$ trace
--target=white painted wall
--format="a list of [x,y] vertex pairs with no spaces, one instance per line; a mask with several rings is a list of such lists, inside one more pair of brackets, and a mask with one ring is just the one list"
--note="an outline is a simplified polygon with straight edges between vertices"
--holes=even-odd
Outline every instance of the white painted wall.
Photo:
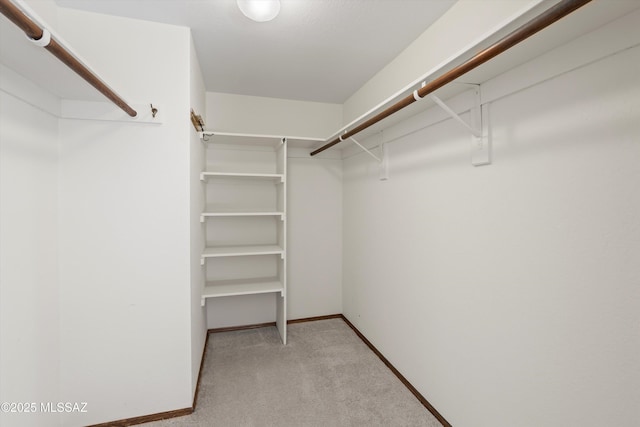
[[88,402],[88,414],[64,414],[64,426],[85,425],[191,407],[193,389],[191,267],[189,120],[190,92],[190,32],[184,28],[70,10],[59,9],[59,31],[69,43],[132,103],[153,103],[161,106],[162,126],[97,121],[60,120],[59,194],[61,353],[61,400]]
[[58,415],[40,413],[40,402],[58,401],[59,375],[59,316],[58,246],[57,147],[58,119],[47,111],[33,105],[41,104],[53,107],[58,101],[0,64],[0,351],[0,402],[37,402],[37,413],[0,413],[0,426],[58,426]]
[[342,119],[342,105],[336,104],[300,101],[212,92],[207,92],[206,96],[207,104],[207,115],[206,124],[208,129],[223,132],[239,132],[256,134],[279,135],[319,138],[326,138],[340,126]]
[[[200,216],[204,206],[204,194],[200,178],[200,172],[204,164],[204,148],[194,127],[190,125],[190,163],[189,167],[190,181],[190,227],[191,251],[190,255],[191,283],[191,352],[192,392],[195,394],[206,337],[206,322],[205,311],[201,304],[201,296],[204,277],[202,268],[200,264],[200,255],[204,246],[204,240],[202,226],[200,222]],[[204,82],[192,37],[190,39],[190,105],[193,110],[204,117],[206,112],[205,91]]]
[[[288,171],[288,219],[288,319],[294,319],[342,312],[341,291],[341,218],[342,206],[341,161],[336,154],[311,160],[308,155],[309,150],[289,146]],[[229,132],[282,135],[289,136],[325,138],[341,126],[342,106],[335,104],[327,104],[207,92],[207,129]],[[208,328],[213,328],[271,322],[275,320],[275,306],[272,294],[211,299],[207,303]]]
[[288,294],[289,318],[294,319],[331,314],[342,313],[342,160],[328,157],[310,158],[308,149],[291,149],[289,153],[288,166],[289,181],[288,190],[288,232],[289,290]]
[[[378,181],[378,167],[364,154],[344,159],[344,313],[454,426],[636,426],[640,420],[640,359],[640,275],[636,264],[640,256],[639,134],[640,92],[640,48],[636,46],[580,67],[527,88],[537,69],[545,71],[596,46],[606,46],[610,38],[584,36],[580,45],[572,44],[521,68],[518,74],[508,73],[487,83],[493,141],[494,164],[476,169],[469,164],[469,134],[449,119],[390,143],[390,181]],[[638,38],[637,24],[620,21],[609,26],[611,38]],[[411,131],[409,121],[385,132]]]
[[405,49],[391,62],[377,73],[357,91],[344,102],[343,124],[348,124],[391,96],[403,87],[415,81],[430,71],[435,72],[466,51],[472,45],[480,43],[495,32],[517,18],[526,14],[540,4],[543,0],[458,0],[445,14]]
[[201,145],[187,118],[190,105],[204,111],[204,86],[188,29],[60,9],[51,1],[29,1],[29,5],[121,94],[132,103],[153,104],[159,107],[163,125],[58,119],[68,100],[61,100],[1,65],[2,188],[0,193],[2,326],[2,401],[43,402],[87,402],[87,414],[3,416],[1,423],[19,426],[84,425],[191,407],[207,327],[200,304],[201,270],[189,256],[202,245],[199,220],[202,197],[196,164],[202,161]]

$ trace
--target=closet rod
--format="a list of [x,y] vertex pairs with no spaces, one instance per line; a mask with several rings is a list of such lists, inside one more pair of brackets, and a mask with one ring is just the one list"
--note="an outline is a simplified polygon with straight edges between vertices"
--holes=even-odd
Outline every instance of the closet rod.
[[42,29],[35,23],[21,10],[9,0],[0,0],[0,12],[4,15],[24,32],[31,39],[35,41],[42,41],[42,45],[52,54],[100,92],[130,116],[137,117],[137,112],[131,107],[111,89],[98,77],[78,60],[52,37],[47,45],[46,38],[43,41],[43,36],[50,37],[48,31]]
[[470,59],[431,81],[421,88],[351,130],[341,135],[337,138],[310,153],[313,156],[351,137],[377,123],[458,78],[533,35],[581,7],[592,0],[562,0],[557,4],[526,23],[495,43],[478,53]]

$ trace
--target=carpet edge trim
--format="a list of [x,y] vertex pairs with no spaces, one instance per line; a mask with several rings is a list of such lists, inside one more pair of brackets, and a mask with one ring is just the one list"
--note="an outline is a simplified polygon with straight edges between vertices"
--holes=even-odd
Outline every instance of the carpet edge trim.
[[126,427],[156,421],[160,421],[168,419],[191,415],[195,411],[202,375],[204,363],[207,351],[207,346],[209,338],[209,332],[207,331],[205,338],[198,376],[196,388],[193,399],[192,406],[190,407],[169,411],[146,415],[124,419],[97,424],[94,424],[86,427]]
[[[168,419],[190,415],[195,411],[207,349],[209,334],[215,333],[254,329],[271,326],[275,326],[276,322],[268,322],[266,323],[229,327],[208,329],[206,335],[196,388],[193,400],[192,407],[141,416],[87,426],[88,427],[126,427],[155,421],[159,421]],[[382,354],[343,314],[333,314],[331,315],[317,316],[305,318],[288,320],[286,324],[292,324],[339,318],[345,322],[363,342],[391,371],[432,415],[445,427],[453,427],[428,401]]]
[[341,315],[342,320],[346,323],[363,342],[391,371],[419,401],[444,427],[453,427],[435,408],[388,360],[344,315]]

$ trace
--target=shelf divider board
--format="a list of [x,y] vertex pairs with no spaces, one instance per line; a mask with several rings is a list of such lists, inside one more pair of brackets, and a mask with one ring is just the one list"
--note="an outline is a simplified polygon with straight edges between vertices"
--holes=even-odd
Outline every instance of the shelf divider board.
[[[287,306],[286,302],[287,288],[287,257],[282,255],[279,265],[279,276],[283,285],[283,291],[280,296],[276,295],[276,325],[282,341],[285,346],[287,342]],[[288,140],[284,140],[283,144],[277,148],[277,156],[276,160],[277,164],[277,171],[281,173],[285,176],[287,175],[287,158]],[[287,200],[287,185],[285,181],[279,191],[279,208],[286,214]],[[287,231],[286,216],[280,228],[280,243],[286,251]]]

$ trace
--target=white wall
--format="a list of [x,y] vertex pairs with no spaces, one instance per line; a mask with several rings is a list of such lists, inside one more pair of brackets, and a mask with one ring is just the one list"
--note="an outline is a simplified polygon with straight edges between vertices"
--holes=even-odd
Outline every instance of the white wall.
[[239,132],[257,134],[296,136],[303,137],[326,138],[339,127],[342,119],[342,106],[337,104],[310,102],[211,92],[207,92],[206,96],[207,104],[207,115],[206,124],[208,129],[223,132]]
[[496,31],[519,17],[525,15],[542,2],[542,0],[458,0],[448,11],[396,57],[346,100],[344,104],[343,124],[347,124],[354,120],[391,96],[403,87],[422,77],[427,72],[435,72],[468,49],[472,45],[480,43]]
[[58,274],[57,189],[58,183],[57,148],[58,121],[55,116],[22,100],[27,99],[36,104],[55,105],[55,99],[0,64],[0,195],[0,312],[0,402],[33,402],[38,404],[34,414],[0,412],[0,424],[4,426],[58,426],[58,415],[40,413],[39,402],[57,401],[59,384],[59,287]]
[[[639,424],[640,378],[640,275],[636,264],[640,256],[639,136],[640,90],[640,47],[623,51],[498,99],[489,105],[494,148],[494,164],[476,169],[469,164],[469,134],[450,119],[390,143],[390,181],[379,182],[377,166],[364,154],[344,159],[344,313],[454,426],[633,426]],[[527,70],[542,70],[595,46],[587,35],[578,49],[575,45],[528,65]],[[514,82],[509,74],[484,85],[499,93],[501,87]],[[637,29],[628,22],[617,32],[621,38],[637,37]],[[607,40],[598,36],[599,48]]]
[[[202,268],[200,264],[200,255],[204,247],[204,240],[202,226],[200,222],[200,215],[204,207],[204,194],[200,178],[200,172],[204,164],[204,148],[195,128],[190,125],[190,207],[190,227],[191,251],[190,255],[191,271],[191,343],[192,377],[192,390],[195,395],[206,336],[206,324],[205,311],[201,304],[201,296],[204,277]],[[190,39],[190,106],[198,114],[205,116],[206,111],[204,82],[192,37]]]
[[111,85],[133,103],[161,105],[162,125],[73,120],[60,120],[59,194],[61,351],[61,400],[88,402],[88,414],[65,414],[64,426],[84,425],[191,407],[193,391],[190,256],[190,155],[189,151],[190,63],[190,32],[184,28],[70,10],[59,9],[60,33]]
[[288,205],[288,259],[289,265],[288,318],[295,319],[332,314],[342,313],[342,160],[328,157],[310,158],[308,149],[290,149],[288,161]]
[[[342,210],[341,161],[335,154],[313,159],[309,159],[308,150],[288,146],[288,218],[288,309],[288,318],[291,319],[338,313],[342,312],[341,291],[341,214]],[[338,105],[207,92],[207,130],[319,138],[325,138],[341,126],[342,106]],[[272,295],[260,295],[222,298],[207,301],[207,316],[209,328],[243,325],[275,321],[275,306]]]

